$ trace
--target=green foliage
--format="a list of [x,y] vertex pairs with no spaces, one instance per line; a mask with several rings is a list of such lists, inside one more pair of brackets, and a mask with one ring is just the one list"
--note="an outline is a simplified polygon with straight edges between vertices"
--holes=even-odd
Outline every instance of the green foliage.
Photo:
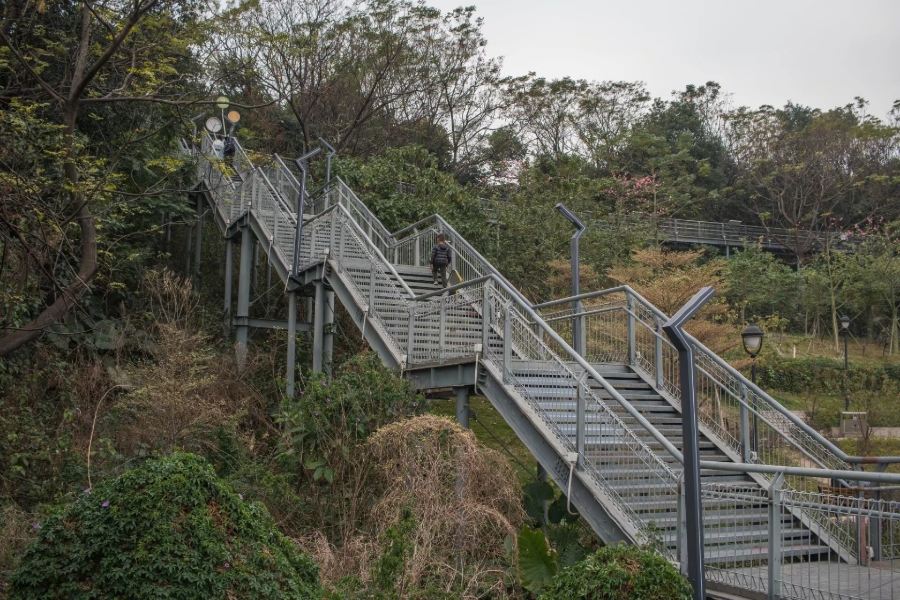
[[387,149],[382,155],[373,157],[365,161],[346,159],[336,161],[335,170],[363,199],[390,231],[394,231],[438,212],[468,237],[468,232],[476,233],[484,221],[480,216],[480,207],[472,191],[462,186],[449,174],[439,169],[436,159],[419,145]]
[[525,527],[518,533],[518,572],[521,585],[531,592],[538,593],[550,584],[557,573],[559,568],[559,562],[556,553],[548,543],[542,530]]
[[383,424],[420,412],[424,406],[423,399],[413,392],[408,382],[396,376],[383,367],[375,353],[366,353],[357,356],[344,363],[332,382],[328,383],[323,377],[311,377],[296,398],[284,400],[276,420],[283,426],[281,462],[286,471],[307,474],[310,480],[317,483],[333,483],[338,465],[352,461],[352,453],[357,445]]
[[804,358],[788,359],[765,356],[760,361],[757,368],[757,380],[761,387],[797,393],[811,392],[838,393],[844,390],[845,380],[848,391],[861,390],[881,390],[887,380],[900,381],[900,365],[896,364],[873,365],[853,362],[849,363],[849,371],[845,374],[842,361],[824,358]]
[[413,550],[411,537],[415,529],[415,519],[410,511],[406,511],[402,519],[387,529],[384,535],[384,546],[383,553],[374,566],[372,576],[373,583],[381,594],[389,595],[395,590],[407,559]]
[[727,285],[726,297],[731,305],[739,308],[741,321],[749,321],[785,312],[788,317],[797,318],[798,294],[798,278],[796,273],[774,255],[757,248],[748,248],[747,250],[737,253],[728,260],[725,272]]
[[540,596],[541,600],[688,600],[691,596],[691,587],[678,571],[659,554],[632,546],[616,545],[602,548],[582,561],[561,571]]
[[38,539],[27,551],[13,579],[12,599],[125,597],[132,598],[207,598],[236,597],[316,599],[320,594],[316,567],[292,542],[279,533],[265,509],[259,504],[245,502],[215,475],[209,464],[191,454],[174,454],[165,458],[153,460],[87,491],[43,524]]

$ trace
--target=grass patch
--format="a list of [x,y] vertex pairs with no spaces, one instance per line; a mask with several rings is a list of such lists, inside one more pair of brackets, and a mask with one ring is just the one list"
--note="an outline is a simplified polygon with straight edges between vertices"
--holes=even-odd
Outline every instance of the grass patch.
[[[486,446],[502,453],[510,462],[523,485],[534,480],[536,469],[536,461],[502,417],[485,398],[473,395],[470,399],[470,426],[478,441]],[[450,399],[429,400],[429,411],[433,414],[455,418],[455,399]]]

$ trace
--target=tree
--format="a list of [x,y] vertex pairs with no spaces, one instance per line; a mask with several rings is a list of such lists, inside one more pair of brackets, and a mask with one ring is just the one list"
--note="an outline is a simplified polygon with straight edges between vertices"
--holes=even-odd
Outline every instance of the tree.
[[[13,243],[23,266],[37,265],[46,295],[45,301],[29,301],[28,323],[3,323],[6,333],[0,340],[0,355],[6,355],[41,335],[44,330],[64,317],[85,293],[98,270],[98,229],[93,207],[111,199],[126,173],[136,171],[128,147],[160,134],[159,124],[148,124],[148,115],[130,111],[134,103],[150,102],[175,107],[183,101],[181,95],[190,89],[190,45],[199,13],[193,0],[114,0],[94,3],[86,0],[48,11],[42,2],[32,11],[28,2],[10,2],[0,25],[0,38],[4,42],[0,87],[8,107],[5,113],[7,126],[43,131],[52,143],[48,148],[33,147],[34,164],[60,161],[61,169],[43,171],[48,176],[56,178],[56,190],[29,185],[34,174],[26,168],[12,173],[6,185],[19,185],[20,197],[28,201],[18,209],[5,210],[2,223],[6,249]],[[155,184],[172,174],[171,165],[159,164]],[[69,239],[70,223],[78,226],[78,242]],[[116,123],[125,113],[130,117],[123,123]],[[29,213],[28,208],[39,211],[41,218]],[[100,127],[97,120],[110,120]]]

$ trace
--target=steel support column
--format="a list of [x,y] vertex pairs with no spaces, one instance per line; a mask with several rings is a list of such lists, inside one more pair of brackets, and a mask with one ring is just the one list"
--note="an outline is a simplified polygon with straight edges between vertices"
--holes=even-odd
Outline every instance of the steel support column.
[[330,379],[332,375],[333,352],[334,342],[334,325],[335,295],[332,290],[325,290],[324,296],[323,333],[322,360],[323,370]]
[[324,335],[324,321],[325,305],[326,301],[325,294],[324,282],[320,281],[314,282],[315,296],[315,304],[313,312],[313,347],[312,368],[313,372],[319,373],[323,371],[323,366],[322,361],[323,357]]
[[297,307],[297,294],[295,290],[288,293],[288,317],[286,371],[286,395],[289,399],[294,397],[295,383],[296,359],[296,339]]
[[196,208],[197,214],[197,218],[195,227],[196,241],[194,251],[194,262],[193,269],[195,277],[199,282],[202,248],[202,243],[204,222],[203,201],[203,196],[197,193],[197,204]]
[[[241,239],[238,293],[236,317],[249,318],[250,288],[254,240],[249,225],[241,228]],[[248,336],[248,325],[238,325],[236,336],[236,353],[238,369],[242,370],[246,365]]]
[[232,293],[233,263],[233,242],[229,239],[225,239],[225,268],[224,295],[223,303],[224,325],[224,330],[227,337],[231,327]]
[[469,428],[470,404],[470,390],[469,386],[459,386],[453,388],[456,396],[456,417],[459,424],[464,428]]

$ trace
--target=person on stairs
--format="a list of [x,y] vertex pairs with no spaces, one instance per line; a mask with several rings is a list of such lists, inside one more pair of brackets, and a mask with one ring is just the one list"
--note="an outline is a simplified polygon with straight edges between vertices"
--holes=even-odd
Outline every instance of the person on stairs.
[[452,261],[452,251],[446,240],[446,236],[442,233],[437,235],[437,242],[432,250],[430,262],[433,279],[433,283],[437,284],[439,279],[442,287],[447,287],[447,270]]

